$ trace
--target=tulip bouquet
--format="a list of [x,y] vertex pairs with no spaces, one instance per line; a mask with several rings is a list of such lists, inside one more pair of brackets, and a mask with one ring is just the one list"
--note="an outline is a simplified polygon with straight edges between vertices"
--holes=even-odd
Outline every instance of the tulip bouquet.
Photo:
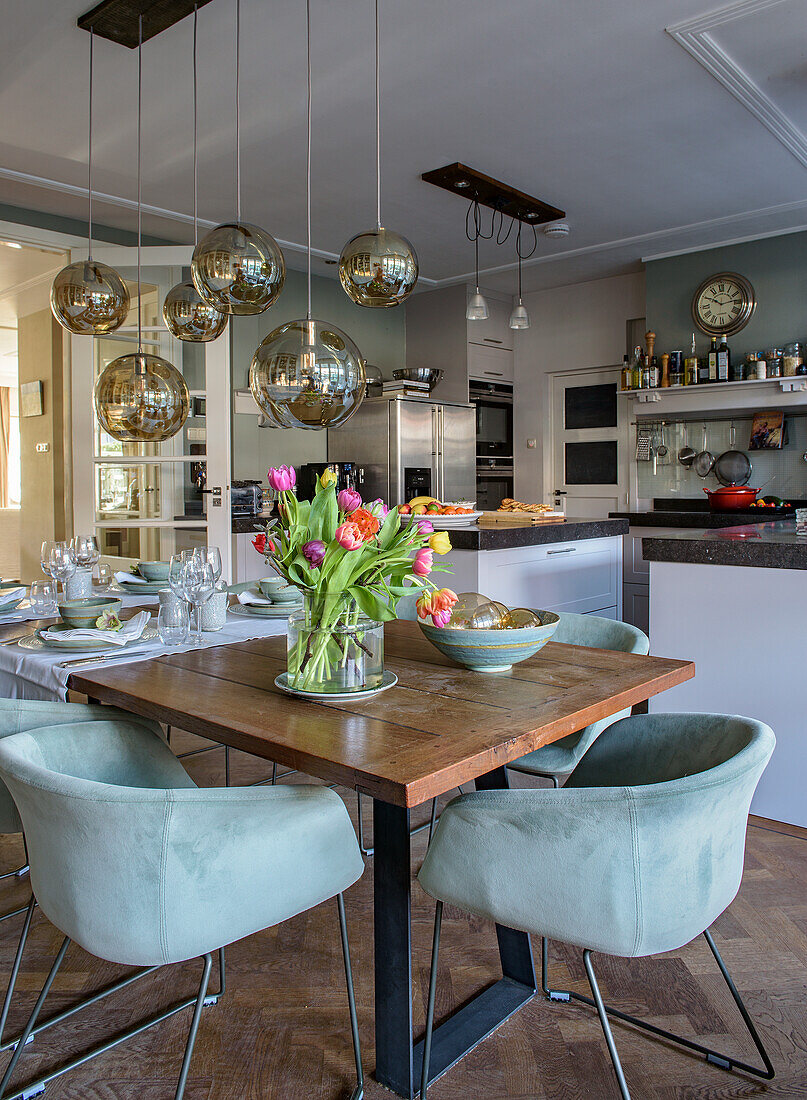
[[435,559],[452,549],[447,533],[435,531],[429,520],[419,518],[403,524],[397,509],[388,510],[380,499],[364,503],[360,494],[350,489],[336,490],[336,477],[327,469],[319,479],[313,501],[299,501],[295,495],[296,473],[292,467],[283,466],[269,470],[269,485],[278,492],[278,516],[252,542],[277,573],[304,592],[304,611],[289,622],[289,686],[309,690],[337,690],[331,684],[355,683],[354,691],[373,685],[373,672],[367,672],[371,647],[364,640],[369,627],[395,619],[398,600],[420,588],[419,615],[427,604],[435,625],[443,625],[457,597],[448,589],[440,589],[429,579],[432,573],[449,568]]

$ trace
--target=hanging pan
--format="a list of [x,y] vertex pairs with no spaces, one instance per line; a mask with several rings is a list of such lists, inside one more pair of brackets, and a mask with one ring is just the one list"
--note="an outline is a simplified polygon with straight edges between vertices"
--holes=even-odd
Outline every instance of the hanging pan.
[[[696,453],[693,448],[688,445],[687,425],[684,423],[683,431],[684,435],[684,445],[678,450],[677,457],[679,463],[687,468],[691,467],[695,457]],[[805,461],[807,461],[807,452],[805,452]]]
[[724,486],[746,485],[750,479],[753,467],[748,455],[744,452],[735,449],[735,428],[732,422],[730,429],[730,449],[722,453],[716,460],[714,470],[717,480]]
[[693,463],[693,467],[697,475],[702,478],[706,478],[713,470],[715,463],[715,457],[707,448],[707,431],[705,423],[703,429],[703,446],[701,451],[695,457]]

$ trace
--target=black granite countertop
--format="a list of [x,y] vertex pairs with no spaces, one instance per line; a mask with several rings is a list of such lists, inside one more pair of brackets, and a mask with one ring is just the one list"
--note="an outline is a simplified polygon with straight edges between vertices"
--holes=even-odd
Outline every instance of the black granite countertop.
[[628,519],[631,527],[657,527],[689,529],[716,529],[736,526],[740,523],[751,523],[756,517],[756,513],[723,513],[704,511],[693,511],[653,509],[648,511],[636,512],[610,512],[609,517]]
[[720,530],[683,531],[673,536],[642,538],[643,558],[650,561],[807,570],[807,535],[796,535],[796,524],[794,519],[781,519],[762,523],[742,524]]
[[624,519],[582,519],[568,518],[563,521],[530,525],[502,523],[481,527],[475,524],[453,529],[448,532],[453,548],[459,550],[496,550],[618,536],[629,533],[629,522]]
[[252,534],[256,533],[256,527],[264,527],[272,512],[255,515],[238,515],[232,516],[232,530],[233,534]]

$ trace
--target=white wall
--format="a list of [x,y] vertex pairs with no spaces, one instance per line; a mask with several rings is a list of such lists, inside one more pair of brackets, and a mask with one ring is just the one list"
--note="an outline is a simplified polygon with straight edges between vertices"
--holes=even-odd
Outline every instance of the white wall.
[[[515,497],[527,501],[542,501],[551,489],[550,442],[544,435],[549,422],[550,374],[563,371],[621,365],[626,349],[626,320],[645,315],[645,289],[644,272],[555,288],[526,295],[523,300],[530,316],[531,328],[515,335],[515,363],[516,395],[514,421]],[[527,449],[527,438],[537,438],[536,449]]]

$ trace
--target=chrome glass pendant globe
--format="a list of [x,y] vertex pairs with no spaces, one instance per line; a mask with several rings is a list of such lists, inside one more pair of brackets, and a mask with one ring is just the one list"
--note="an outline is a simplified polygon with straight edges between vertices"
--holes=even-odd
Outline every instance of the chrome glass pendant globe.
[[209,342],[219,337],[226,327],[228,317],[202,298],[192,282],[184,282],[174,286],[166,295],[163,307],[163,315],[166,325],[173,336],[184,342]]
[[339,277],[345,293],[358,305],[373,308],[386,308],[395,306],[406,300],[417,283],[419,267],[416,252],[408,239],[381,227],[375,230],[357,235],[344,245],[339,262]]
[[121,325],[129,313],[130,299],[128,289],[117,271],[106,264],[90,259],[72,263],[59,271],[53,281],[50,297],[51,309],[57,321],[69,332],[80,335],[102,335],[113,331]]
[[366,390],[364,362],[358,348],[346,334],[334,326],[317,320],[303,319],[288,322],[269,333],[255,353],[250,369],[250,387],[255,402],[268,417],[281,426],[314,429],[334,427],[344,423],[360,406]]
[[95,385],[94,400],[96,412],[101,428],[116,440],[127,442],[161,442],[177,434],[184,425],[189,413],[189,392],[186,382],[178,370],[168,361],[158,356],[141,352],[125,354],[111,362],[100,375]]
[[258,226],[243,222],[221,224],[212,230],[196,245],[193,253],[191,271],[193,282],[202,298],[222,313],[241,315],[259,314],[269,308],[277,299],[284,285],[286,272],[283,254],[273,237]]

